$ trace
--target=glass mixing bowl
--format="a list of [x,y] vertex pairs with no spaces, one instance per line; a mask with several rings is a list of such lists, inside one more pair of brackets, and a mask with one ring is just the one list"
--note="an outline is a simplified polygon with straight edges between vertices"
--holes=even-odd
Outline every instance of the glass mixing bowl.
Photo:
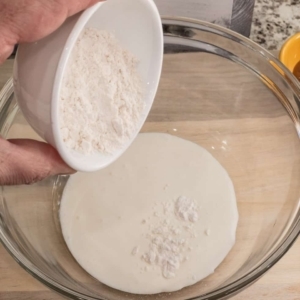
[[[159,90],[152,110],[142,132],[166,132],[197,143],[204,147],[226,168],[234,183],[240,216],[235,247],[212,275],[200,282],[175,293],[141,296],[126,294],[108,287],[88,275],[76,262],[70,253],[62,237],[58,215],[62,191],[68,178],[64,176],[54,177],[30,186],[1,187],[0,196],[0,240],[22,267],[39,280],[62,295],[75,299],[223,299],[239,292],[260,277],[282,257],[298,236],[300,229],[300,213],[299,209],[300,181],[299,105],[300,85],[277,59],[257,45],[235,33],[207,23],[176,18],[163,20],[165,43],[164,66]],[[38,138],[22,116],[14,99],[12,81],[9,81],[1,93],[0,106],[0,133],[7,138]]]

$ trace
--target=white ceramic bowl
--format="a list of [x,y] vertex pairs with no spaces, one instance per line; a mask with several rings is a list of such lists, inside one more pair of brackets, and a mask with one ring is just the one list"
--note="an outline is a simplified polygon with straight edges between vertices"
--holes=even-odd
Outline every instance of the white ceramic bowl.
[[[18,51],[14,71],[14,88],[18,103],[27,121],[42,138],[56,148],[63,159],[69,166],[78,171],[94,171],[106,167],[121,155],[129,146],[140,130],[151,108],[157,89],[161,73],[163,53],[163,35],[160,17],[153,0],[109,0],[97,4],[83,12],[70,18],[54,33],[38,42],[21,45]],[[62,82],[70,54],[77,39],[81,32],[86,26],[107,30],[113,33],[123,46],[137,57],[140,62],[139,71],[145,86],[145,97],[146,109],[140,121],[140,125],[136,133],[124,147],[111,155],[97,153],[87,156],[74,151],[67,148],[62,139],[59,123],[59,95]]]

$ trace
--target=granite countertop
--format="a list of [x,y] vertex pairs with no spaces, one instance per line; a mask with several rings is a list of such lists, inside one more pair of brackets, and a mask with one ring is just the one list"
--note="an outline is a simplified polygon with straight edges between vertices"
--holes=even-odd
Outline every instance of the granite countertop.
[[250,38],[262,46],[269,50],[279,50],[284,42],[288,38],[297,32],[300,32],[300,0],[256,0],[254,9],[252,26]]

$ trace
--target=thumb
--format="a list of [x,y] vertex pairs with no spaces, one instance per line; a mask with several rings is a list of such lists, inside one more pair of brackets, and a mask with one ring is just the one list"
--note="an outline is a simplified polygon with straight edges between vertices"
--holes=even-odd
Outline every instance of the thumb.
[[20,139],[7,141],[0,138],[0,185],[6,185],[29,184],[36,182],[53,175],[62,174],[73,174],[75,171],[65,164],[63,160],[60,157],[57,151],[50,145],[39,141]]

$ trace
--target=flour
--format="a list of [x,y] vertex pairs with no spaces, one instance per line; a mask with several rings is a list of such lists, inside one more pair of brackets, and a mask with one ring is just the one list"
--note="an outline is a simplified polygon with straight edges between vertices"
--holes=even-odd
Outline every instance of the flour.
[[175,205],[175,212],[178,217],[182,220],[185,221],[189,221],[193,223],[195,223],[198,219],[197,205],[196,205],[195,201],[184,196],[182,196],[178,198]]
[[[181,263],[188,260],[190,258],[185,254],[191,250],[190,239],[194,239],[197,235],[193,231],[193,223],[198,222],[198,209],[195,201],[185,196],[181,196],[174,202],[166,202],[162,204],[164,214],[160,217],[155,211],[155,213],[161,220],[159,224],[155,228],[150,227],[151,231],[148,237],[150,241],[148,251],[142,255],[142,259],[147,263],[151,265],[160,266],[163,277],[167,279],[175,278],[176,274],[176,271],[179,270]],[[181,222],[171,222],[177,217]],[[181,233],[185,231],[185,238]],[[185,225],[188,221],[189,226]]]
[[139,251],[139,247],[137,246],[135,247],[134,247],[132,251],[132,255],[137,255]]
[[63,139],[68,148],[86,154],[101,152],[110,154],[119,149],[128,142],[137,129],[144,109],[142,81],[137,70],[138,62],[136,58],[121,46],[113,34],[106,31],[86,27],[78,39],[71,55],[64,79],[60,94],[60,126]]

